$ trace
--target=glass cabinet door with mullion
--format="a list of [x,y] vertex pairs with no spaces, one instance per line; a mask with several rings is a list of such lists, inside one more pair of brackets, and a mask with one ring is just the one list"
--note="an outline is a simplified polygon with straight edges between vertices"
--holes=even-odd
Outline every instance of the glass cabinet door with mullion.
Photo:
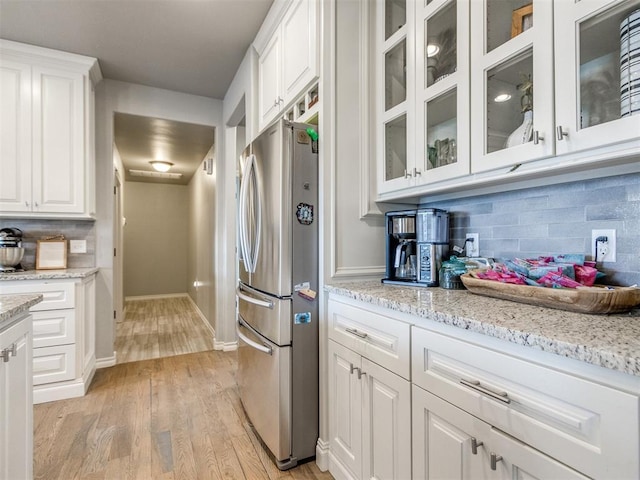
[[553,96],[553,3],[548,0],[478,0],[471,3],[471,172],[475,173],[502,168],[513,168],[525,162],[555,155]]
[[558,154],[573,152],[629,141],[636,152],[640,145],[640,0],[583,0],[579,2],[555,1],[554,8],[556,91],[556,150]]
[[469,119],[470,104],[469,95],[469,2],[465,0],[418,0],[417,4],[416,21],[416,167],[421,173],[418,181],[423,184],[436,182],[468,174],[470,162]]
[[377,39],[376,50],[377,81],[378,127],[378,148],[379,156],[378,189],[380,193],[401,189],[411,185],[414,177],[413,161],[409,147],[412,143],[412,129],[413,115],[411,108],[413,97],[412,91],[414,63],[412,59],[414,49],[410,40],[413,28],[409,21],[412,17],[414,2],[410,0],[377,0],[376,5],[376,35]]

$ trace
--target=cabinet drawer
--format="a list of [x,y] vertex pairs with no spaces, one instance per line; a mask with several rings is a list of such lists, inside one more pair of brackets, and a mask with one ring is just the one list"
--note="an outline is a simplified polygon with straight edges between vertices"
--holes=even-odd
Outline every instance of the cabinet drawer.
[[0,284],[0,293],[7,294],[43,294],[43,301],[30,308],[32,312],[57,309],[67,309],[75,307],[75,282],[47,282],[29,283],[17,282],[9,285],[5,284]]
[[75,343],[75,310],[68,309],[64,310],[38,311],[33,313],[33,347],[36,348]]
[[33,384],[38,385],[75,379],[76,364],[75,359],[75,345],[62,345],[56,346],[39,348],[33,349]]
[[414,328],[412,334],[412,378],[414,383],[527,444],[588,475],[598,478],[638,478],[640,472],[638,456],[639,446],[639,400],[637,396],[595,383],[573,375],[435,332]]
[[333,300],[330,300],[328,305],[329,323],[329,338],[330,338],[406,379],[410,379],[410,325],[398,321],[378,313]]

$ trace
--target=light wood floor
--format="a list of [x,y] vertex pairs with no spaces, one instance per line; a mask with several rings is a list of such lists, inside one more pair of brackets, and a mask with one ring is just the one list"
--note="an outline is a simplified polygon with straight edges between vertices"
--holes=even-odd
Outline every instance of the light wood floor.
[[213,349],[213,339],[211,331],[207,328],[187,297],[169,297],[147,300],[130,300],[125,302],[124,320],[116,324],[116,340],[115,344],[117,363],[124,363],[134,361],[158,358],[182,354],[199,352]]
[[314,462],[306,463],[286,472],[280,472],[268,457],[251,429],[240,403],[235,382],[236,352],[207,351],[198,353],[121,364],[98,370],[86,397],[77,398],[36,405],[34,409],[34,478],[47,480],[94,479],[171,479],[175,480],[256,479],[323,480],[332,478],[330,474],[320,472]]

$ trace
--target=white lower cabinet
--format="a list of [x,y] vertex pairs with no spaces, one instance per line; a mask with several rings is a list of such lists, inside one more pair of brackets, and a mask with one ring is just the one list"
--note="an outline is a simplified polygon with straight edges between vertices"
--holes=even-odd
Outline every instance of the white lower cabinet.
[[43,295],[43,301],[32,308],[33,322],[33,365],[32,369],[33,399],[35,404],[84,395],[95,373],[95,274],[82,279],[22,280],[0,282],[0,293],[9,294],[38,293]]
[[20,318],[0,329],[0,479],[32,479],[33,449],[33,421],[31,371],[31,333],[30,329],[31,319],[28,314],[23,314]]
[[494,428],[488,424],[434,395],[414,385],[412,391],[413,413],[413,479],[447,479],[451,480],[478,479],[551,479],[576,480],[589,478]]
[[[411,418],[410,381],[376,363],[366,356],[365,351],[370,351],[374,357],[381,354],[374,342],[385,337],[385,332],[369,325],[367,320],[382,320],[374,315],[364,314],[355,319],[363,322],[358,329],[347,327],[352,332],[353,342],[350,349],[333,339],[329,339],[330,457],[330,470],[335,479],[411,479]],[[330,337],[340,337],[342,333],[334,328],[359,310],[335,301],[330,308],[334,326],[331,330]],[[403,327],[408,341],[409,327],[386,317],[392,332],[396,323]],[[401,356],[400,361],[408,367],[408,351]],[[398,343],[391,341],[387,347]],[[387,332],[387,338],[395,334]]]

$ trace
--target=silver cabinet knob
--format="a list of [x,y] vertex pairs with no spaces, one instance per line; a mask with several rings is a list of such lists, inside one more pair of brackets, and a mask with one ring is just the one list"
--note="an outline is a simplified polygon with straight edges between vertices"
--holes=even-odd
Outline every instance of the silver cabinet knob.
[[540,135],[538,130],[534,130],[533,135],[533,142],[536,146],[541,140],[545,140],[543,139],[545,138]]
[[409,173],[405,168],[404,173],[404,178],[406,179],[411,177],[411,173]]
[[564,131],[563,130],[562,126],[557,126],[556,131],[557,135],[557,139],[558,141],[562,141],[564,138],[564,137],[568,136],[568,132]]
[[471,441],[471,450],[473,455],[476,455],[478,447],[483,445],[483,442],[478,442],[476,438],[472,436]]
[[10,356],[10,350],[7,348],[6,348],[0,351],[0,359],[1,357],[4,363],[5,363],[9,362]]
[[414,177],[421,176],[421,171],[414,167],[413,171],[413,175]]
[[497,463],[503,460],[503,457],[501,456],[496,455],[495,453],[491,452],[490,457],[490,468],[495,471],[497,468]]

